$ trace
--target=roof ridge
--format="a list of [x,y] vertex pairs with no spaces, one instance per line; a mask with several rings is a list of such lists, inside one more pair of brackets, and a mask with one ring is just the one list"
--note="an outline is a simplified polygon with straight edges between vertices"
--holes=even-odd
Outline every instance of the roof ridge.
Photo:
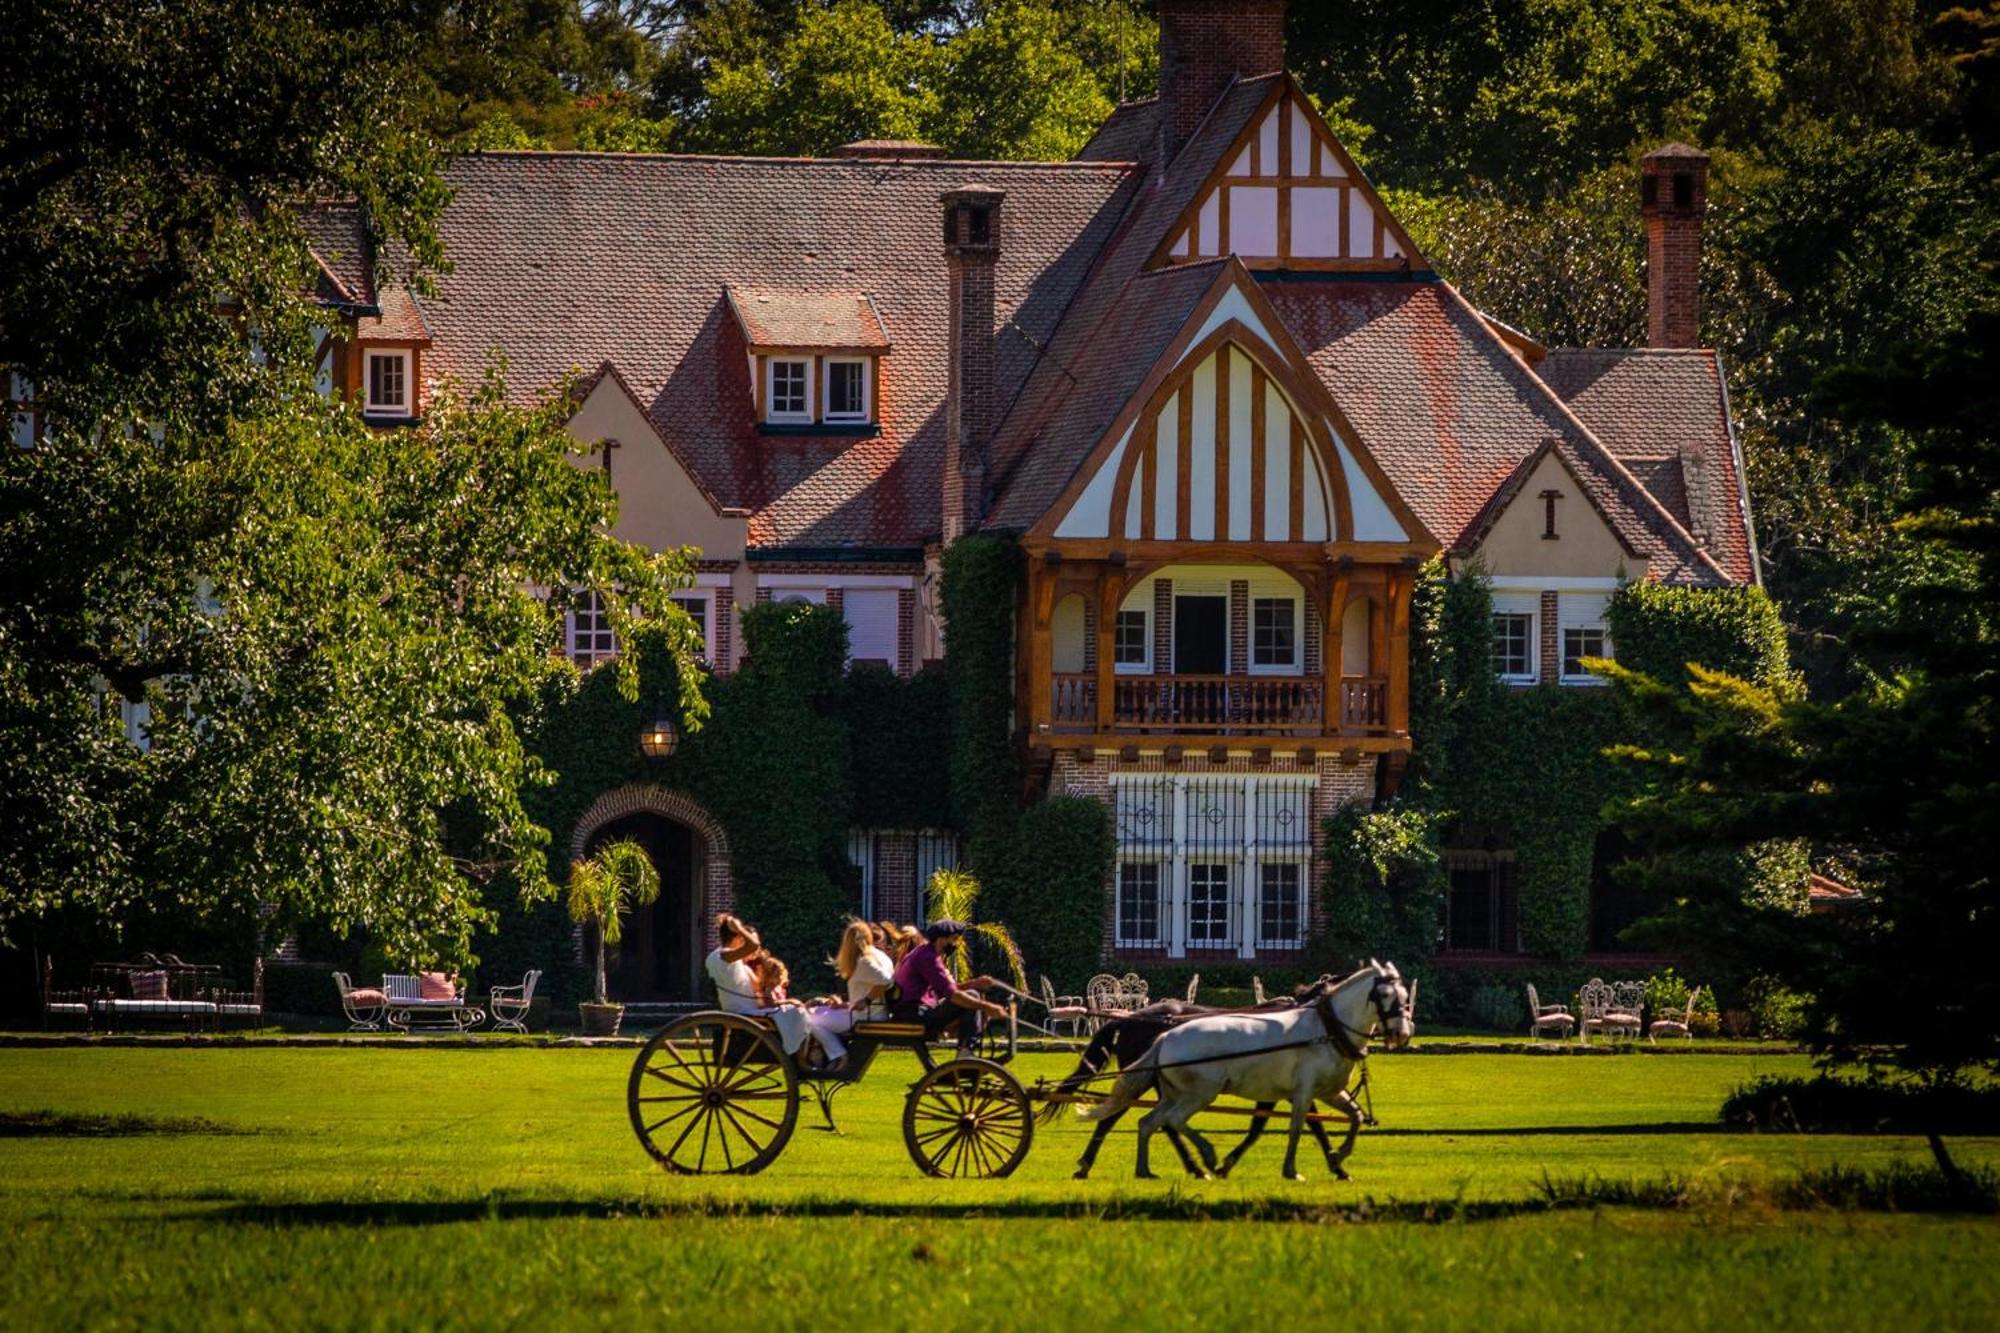
[[990,169],[1018,170],[1060,168],[1096,173],[1124,173],[1143,164],[1136,161],[1054,159],[1017,160],[965,158],[909,158],[887,159],[859,157],[627,152],[568,149],[478,149],[459,154],[453,162],[480,160],[605,160],[640,163],[666,163],[675,162],[786,166],[815,165],[875,171],[892,164],[928,170],[974,166]]

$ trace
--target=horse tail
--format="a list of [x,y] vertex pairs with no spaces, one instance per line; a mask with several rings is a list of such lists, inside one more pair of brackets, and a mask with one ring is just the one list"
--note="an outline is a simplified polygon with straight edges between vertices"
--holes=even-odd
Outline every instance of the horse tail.
[[1045,1102],[1037,1115],[1044,1124],[1053,1121],[1059,1113],[1063,1097],[1081,1091],[1091,1079],[1105,1068],[1117,1038],[1117,1021],[1104,1025],[1092,1038],[1082,1053],[1076,1068],[1050,1091],[1055,1099]]
[[1158,1078],[1159,1050],[1160,1043],[1156,1042],[1141,1058],[1126,1067],[1106,1100],[1094,1105],[1078,1105],[1077,1118],[1089,1121],[1103,1121],[1121,1114],[1154,1086]]

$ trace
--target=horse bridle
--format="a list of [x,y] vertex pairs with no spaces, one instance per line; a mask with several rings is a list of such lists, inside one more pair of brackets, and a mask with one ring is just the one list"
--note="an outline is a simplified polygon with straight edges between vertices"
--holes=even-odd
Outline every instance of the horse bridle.
[[[1374,1038],[1374,1024],[1367,1029],[1355,1029],[1342,1019],[1332,1005],[1332,990],[1318,998],[1316,1007],[1328,1036],[1346,1058],[1359,1061],[1366,1058],[1365,1044]],[[1378,975],[1370,988],[1369,1001],[1385,1031],[1393,1028],[1395,1020],[1406,1012],[1404,1002],[1398,992],[1399,975],[1391,970]]]

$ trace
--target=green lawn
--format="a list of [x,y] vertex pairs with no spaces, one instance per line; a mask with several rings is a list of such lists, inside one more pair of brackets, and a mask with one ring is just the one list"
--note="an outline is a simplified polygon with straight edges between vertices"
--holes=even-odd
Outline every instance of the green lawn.
[[[1066,1120],[1040,1131],[1026,1167],[1009,1181],[937,1182],[918,1176],[904,1155],[896,1116],[915,1061],[889,1055],[839,1105],[843,1135],[823,1133],[809,1102],[786,1155],[754,1179],[669,1178],[652,1167],[631,1136],[621,1099],[630,1050],[156,1049],[0,1050],[0,1113],[59,1112],[57,1120],[0,1131],[0,1327],[156,1324],[454,1325],[724,1318],[772,1327],[823,1326],[851,1307],[879,1327],[1065,1328],[1290,1319],[1369,1309],[1397,1322],[1570,1326],[1607,1319],[1745,1326],[1774,1318],[1990,1326],[2000,1311],[2000,1222],[1775,1210],[1755,1202],[1755,1183],[1814,1167],[1927,1161],[1921,1143],[1899,1138],[1760,1136],[1722,1132],[1714,1117],[1721,1095],[1756,1074],[1804,1072],[1796,1055],[1549,1058],[1472,1055],[1378,1059],[1373,1083],[1382,1128],[1364,1133],[1347,1185],[1329,1180],[1306,1147],[1307,1184],[1280,1181],[1278,1139],[1259,1146],[1229,1182],[1132,1181],[1132,1135],[1121,1131],[1085,1184],[1067,1178],[1089,1128]],[[1704,1182],[1691,1209],[1507,1214],[1538,1199],[1544,1177],[1652,1181],[1669,1172]],[[1484,1220],[1353,1222],[1362,1203],[1423,1206]],[[114,1128],[167,1131],[76,1135],[62,1116],[147,1116]],[[2000,1139],[1956,1144],[1966,1162],[2000,1163]],[[1029,1079],[1067,1067],[1058,1056],[1024,1056],[1017,1066]]]

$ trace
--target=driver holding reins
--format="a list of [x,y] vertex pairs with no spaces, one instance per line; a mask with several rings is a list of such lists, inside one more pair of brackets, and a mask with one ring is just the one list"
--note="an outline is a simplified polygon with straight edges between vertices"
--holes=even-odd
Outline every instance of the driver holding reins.
[[980,975],[961,985],[952,976],[947,961],[961,949],[967,926],[951,919],[934,920],[925,928],[926,943],[911,949],[896,967],[895,984],[900,997],[892,1008],[894,1018],[923,1023],[926,1040],[956,1028],[958,1050],[963,1054],[973,1051],[985,1017],[1006,1018],[1007,1009],[986,999],[981,992],[998,984],[992,976]]

